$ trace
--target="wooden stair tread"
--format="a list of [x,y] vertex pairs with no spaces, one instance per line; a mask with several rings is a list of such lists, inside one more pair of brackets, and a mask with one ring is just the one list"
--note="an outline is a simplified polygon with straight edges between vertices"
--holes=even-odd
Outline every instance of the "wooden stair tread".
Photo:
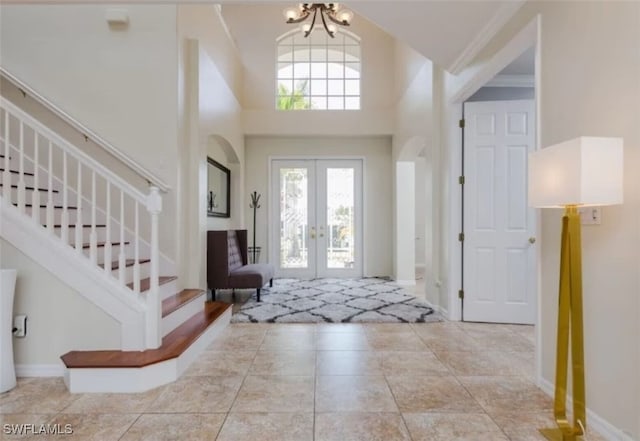
[[206,302],[203,310],[192,317],[163,338],[161,347],[157,349],[141,351],[120,351],[116,350],[96,351],[71,351],[60,357],[67,368],[139,368],[178,357],[213,323],[232,305],[220,302]]
[[[16,174],[20,174],[19,170],[14,170],[10,169],[9,172],[10,173]],[[30,176],[34,176],[34,173],[30,172],[23,172],[23,175]],[[4,168],[0,168],[0,172],[4,172],[5,170]],[[1,154],[0,157],[1,158],[2,158]]]
[[[35,190],[35,187],[31,186],[25,186],[25,190],[31,190],[29,191]],[[46,188],[38,188],[38,191],[43,192],[47,192],[50,191]],[[13,184],[9,187],[17,189],[18,187],[18,185],[17,184]],[[54,193],[59,193],[59,190],[52,189],[51,192]],[[0,183],[0,187],[3,187],[3,185],[4,184]]]
[[[128,241],[124,241],[126,242],[112,242],[111,245],[114,246],[119,246],[122,244],[127,245],[131,243]],[[107,242],[98,242],[97,245],[98,248],[105,247],[106,243]],[[87,249],[91,247],[90,243],[84,243],[82,247],[83,249]]]
[[[125,263],[125,267],[130,267],[134,266],[135,262],[135,259],[126,259]],[[111,270],[115,270],[119,269],[119,260],[115,260],[117,261],[112,261]],[[151,259],[139,259],[138,261],[140,265],[141,264],[149,263]],[[103,264],[99,264],[100,267],[104,268],[104,262]]]
[[[106,228],[106,224],[96,224],[95,227],[98,228]],[[93,226],[89,224],[84,224],[83,223],[82,228],[90,228]],[[76,224],[70,224],[69,223],[68,228],[76,228]],[[60,224],[56,224],[52,227],[57,228],[62,228],[62,225]],[[44,227],[46,227],[46,224],[43,224]]]
[[[140,290],[141,292],[148,291],[150,288],[150,278],[140,279]],[[170,282],[177,279],[177,276],[160,276],[159,279],[159,285],[162,285]],[[131,289],[133,289],[133,282],[127,284],[127,286]]]
[[186,289],[176,294],[163,300],[162,305],[162,316],[163,318],[179,309],[179,308],[197,298],[206,292],[200,289]]
[[[77,207],[73,206],[68,206],[67,209],[70,210],[77,210]],[[57,209],[63,209],[64,207],[60,205],[56,205],[52,208]],[[40,203],[39,208],[47,208],[46,204],[41,204]],[[29,203],[28,203],[24,205],[26,206],[24,207],[33,207],[33,205]],[[15,206],[19,205],[16,203],[11,204]]]

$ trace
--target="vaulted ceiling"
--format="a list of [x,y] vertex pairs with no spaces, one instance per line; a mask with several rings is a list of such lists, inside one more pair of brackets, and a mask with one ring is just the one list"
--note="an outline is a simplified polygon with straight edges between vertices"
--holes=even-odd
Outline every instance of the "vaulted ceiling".
[[[440,66],[454,73],[460,70],[476,53],[512,15],[522,4],[523,0],[495,1],[478,0],[460,1],[456,0],[370,1],[354,0],[345,5],[356,13],[356,21],[359,17],[369,20],[394,37],[408,45]],[[249,2],[238,0],[226,0],[223,4],[224,15],[230,22],[231,32],[236,40],[241,51],[250,44],[247,39],[260,38],[261,32],[270,29],[267,33],[272,35],[274,26],[281,28],[283,33],[289,28],[284,22],[282,11],[287,6],[296,5],[295,1],[288,3],[271,1]]]

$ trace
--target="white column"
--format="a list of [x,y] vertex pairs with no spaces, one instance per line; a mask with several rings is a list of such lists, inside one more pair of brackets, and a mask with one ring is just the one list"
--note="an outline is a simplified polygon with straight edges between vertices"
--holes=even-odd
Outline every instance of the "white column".
[[415,165],[413,161],[397,161],[396,166],[396,217],[395,240],[396,253],[395,254],[395,278],[398,284],[405,285],[415,285],[415,173]]

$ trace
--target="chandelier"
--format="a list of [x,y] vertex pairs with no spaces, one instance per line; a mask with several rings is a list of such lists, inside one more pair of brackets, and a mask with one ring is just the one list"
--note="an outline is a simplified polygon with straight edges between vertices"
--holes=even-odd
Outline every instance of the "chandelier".
[[349,26],[353,16],[353,12],[347,9],[340,9],[339,3],[302,3],[295,7],[289,7],[284,12],[288,24],[292,24],[304,22],[312,15],[311,23],[304,23],[301,28],[307,38],[314,29],[317,20],[319,15],[324,28],[333,39],[338,29],[336,25],[345,26]]

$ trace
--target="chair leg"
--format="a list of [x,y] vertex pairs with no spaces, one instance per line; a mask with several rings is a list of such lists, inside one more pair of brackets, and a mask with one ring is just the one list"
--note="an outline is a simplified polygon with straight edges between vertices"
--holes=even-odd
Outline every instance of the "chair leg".
[[214,301],[216,300],[216,296],[215,289],[211,289],[211,300]]
[[269,284],[270,287],[273,287],[273,278],[271,278]]
[[262,301],[260,299],[261,288],[257,288],[257,300],[258,302]]

